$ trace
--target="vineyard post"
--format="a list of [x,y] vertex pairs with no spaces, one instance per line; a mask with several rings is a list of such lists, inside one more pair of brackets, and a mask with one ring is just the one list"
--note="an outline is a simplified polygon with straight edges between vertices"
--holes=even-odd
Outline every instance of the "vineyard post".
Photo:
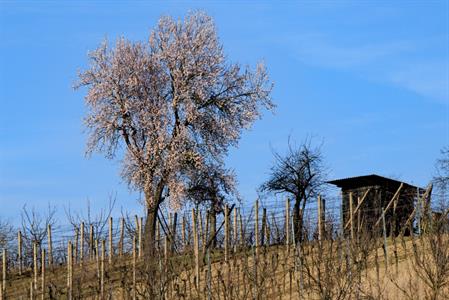
[[34,285],[34,289],[37,289],[37,278],[38,274],[37,257],[37,243],[35,242],[33,242],[33,262],[34,278],[33,283]]
[[169,243],[168,239],[168,235],[165,235],[164,238],[164,262],[165,266],[167,264],[168,256],[168,247],[169,249],[168,245]]
[[140,257],[140,245],[138,244],[140,240],[140,236],[139,223],[139,219],[137,215],[135,215],[135,223],[137,238],[137,252],[139,259]]
[[102,239],[101,244],[101,250],[100,269],[100,298],[103,299],[104,299],[104,278],[105,268],[104,264],[105,260],[105,253],[106,243],[104,239]]
[[239,215],[240,231],[240,244],[242,249],[244,247],[245,239],[245,235],[243,222],[243,218],[241,212],[241,210],[239,210]]
[[224,218],[225,226],[225,230],[224,235],[225,233],[225,239],[224,243],[225,243],[224,247],[225,255],[225,262],[228,262],[229,256],[229,208],[227,204],[225,207],[225,220]]
[[113,247],[113,219],[111,216],[109,219],[109,254],[109,264],[112,264],[113,252],[114,252]]
[[[168,218],[169,218],[169,222],[168,223],[166,237],[168,237],[167,243],[168,241],[167,247],[167,251],[169,251],[171,253],[173,246],[172,248],[173,240],[173,234],[172,230],[173,224],[173,213],[170,212]],[[165,248],[165,243],[164,246]]]
[[384,247],[384,251],[385,263],[386,271],[388,268],[388,263],[387,246],[386,228],[385,217],[385,212],[386,211],[382,210],[382,221],[383,233]]
[[6,275],[7,267],[7,252],[6,248],[3,249],[2,258],[2,284],[1,288],[2,292],[2,297],[6,298],[6,285],[7,277],[6,279],[7,273]]
[[155,227],[156,235],[156,247],[157,249],[161,249],[161,225],[159,221],[160,220],[156,220],[156,229]]
[[256,200],[255,205],[255,223],[254,227],[255,231],[255,246],[256,256],[258,256],[259,252],[259,240],[260,242],[259,235],[259,202],[260,201]]
[[265,241],[267,246],[271,245],[270,244],[270,231],[269,227],[267,211],[265,207],[264,209],[265,219]]
[[186,228],[186,221],[185,214],[183,214],[182,221],[182,229],[181,236],[182,240],[183,250],[185,250],[186,246],[186,236],[185,232]]
[[77,228],[75,228],[75,239],[74,246],[75,250],[74,252],[75,264],[77,263],[78,255],[78,250],[79,234],[79,229]]
[[41,299],[44,300],[45,298],[45,250],[46,249],[42,248],[41,257]]
[[198,236],[196,214],[194,209],[192,209],[192,221],[194,245],[195,265],[195,266],[196,288],[199,289],[200,279],[199,257],[199,240]]
[[89,256],[91,260],[95,259],[94,254],[94,247],[95,249],[94,240],[94,226],[91,224],[90,223],[89,230]]
[[[357,212],[357,232],[358,236],[360,235],[361,225],[361,211],[360,208]],[[357,197],[357,208],[360,205],[361,199],[360,197]]]
[[238,227],[237,220],[238,210],[239,209],[235,208],[233,214],[233,237],[234,249],[234,253],[238,252],[237,251],[238,239]]
[[353,216],[353,195],[351,191],[349,194],[349,205],[350,213],[349,211],[350,217],[350,227],[351,239],[354,239],[354,233]]
[[133,238],[133,274],[133,300],[137,299],[136,298],[136,256],[137,258],[136,249],[136,235],[134,235]]
[[68,298],[69,300],[72,299],[72,273],[71,275],[72,269],[72,242],[70,241],[68,241],[67,248],[67,292]]
[[206,223],[205,228],[205,232],[203,238],[202,252],[203,258],[206,254],[206,252],[209,236],[209,231],[210,223],[209,225],[210,220],[209,218],[209,214],[206,210],[205,215],[205,221]]
[[173,252],[174,252],[175,248],[175,243],[177,236],[176,237],[177,230],[177,226],[178,216],[177,212],[174,212],[173,217],[173,222],[171,230],[172,234],[171,235],[171,246],[170,251]]
[[18,232],[18,255],[19,271],[19,275],[22,275],[22,268],[23,264],[22,259],[22,234],[20,230]]
[[203,246],[205,242],[205,230],[203,222],[202,213],[200,209],[198,209],[197,220],[198,220],[199,228],[199,238],[201,239]]
[[95,239],[95,256],[97,272],[97,277],[99,280],[100,276],[100,261],[99,257],[100,259],[99,252],[99,246],[98,239]]
[[143,230],[143,217],[140,217],[139,228],[139,258],[142,258],[143,252],[142,234]]
[[84,222],[81,222],[80,229],[80,253],[79,260],[81,268],[83,266],[84,254],[84,229],[85,225]]
[[120,233],[119,250],[119,256],[121,257],[123,256],[124,240],[124,219],[123,216],[120,220]]
[[267,219],[266,221],[267,216],[267,212],[265,207],[264,206],[262,213],[262,221],[261,234],[260,245],[263,246],[266,244],[266,233]]
[[317,215],[318,221],[318,240],[321,241],[323,240],[323,227],[322,218],[323,214],[322,207],[322,200],[321,195],[318,195],[317,203],[318,213],[318,217]]
[[289,227],[290,223],[289,217],[290,219],[290,203],[288,198],[287,197],[286,204],[285,221],[285,230],[286,240],[287,252],[289,251],[290,239],[290,231]]
[[94,250],[95,244],[94,246],[93,231],[93,226],[91,223],[89,230],[89,252],[90,258],[92,261],[95,257],[94,256]]
[[52,241],[52,231],[51,226],[52,225],[48,224],[47,229],[47,233],[48,251],[48,262],[50,267],[54,266],[53,265],[53,258]]

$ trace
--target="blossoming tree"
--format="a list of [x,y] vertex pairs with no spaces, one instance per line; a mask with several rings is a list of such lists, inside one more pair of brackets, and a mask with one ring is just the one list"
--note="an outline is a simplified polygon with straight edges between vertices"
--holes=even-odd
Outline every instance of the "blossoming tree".
[[[145,229],[145,247],[150,251],[154,249],[155,227],[160,204],[166,201],[174,208],[181,207],[188,197],[189,189],[198,178],[198,174],[211,174],[210,168],[226,170],[223,160],[230,146],[236,146],[243,129],[249,128],[254,121],[261,116],[261,109],[273,109],[271,97],[272,84],[262,63],[258,64],[255,70],[228,61],[219,42],[212,18],[201,12],[187,14],[184,20],[175,20],[170,17],[162,17],[146,42],[133,42],[121,37],[112,48],[105,42],[89,54],[90,62],[89,68],[80,72],[77,87],[87,87],[85,124],[89,132],[87,153],[100,152],[111,159],[122,155],[122,176],[131,188],[143,191],[147,210]],[[231,171],[219,182],[229,190],[235,182]]]

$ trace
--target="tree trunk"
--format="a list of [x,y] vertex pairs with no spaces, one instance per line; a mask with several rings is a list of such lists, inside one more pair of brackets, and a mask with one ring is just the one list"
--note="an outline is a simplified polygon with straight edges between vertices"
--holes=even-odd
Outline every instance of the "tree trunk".
[[146,192],[145,196],[147,205],[147,216],[144,229],[144,238],[143,236],[144,249],[143,250],[146,257],[149,258],[153,257],[156,253],[156,228],[158,220],[158,215],[159,207],[162,202],[162,188],[159,188],[154,195],[148,195]]
[[295,241],[298,242],[300,241],[301,233],[301,229],[302,231],[300,224],[301,223],[300,216],[300,202],[298,198],[297,199],[296,197],[295,202],[293,209],[293,222],[295,238]]
[[293,209],[293,223],[296,243],[301,242],[302,242],[304,238],[304,234],[303,217],[305,205],[305,201],[301,201],[302,198],[297,197],[296,199],[295,197],[295,203]]

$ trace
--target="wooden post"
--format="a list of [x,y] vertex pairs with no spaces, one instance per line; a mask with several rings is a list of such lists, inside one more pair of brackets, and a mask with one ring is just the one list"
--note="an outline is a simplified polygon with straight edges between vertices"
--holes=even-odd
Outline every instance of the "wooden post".
[[234,208],[233,221],[233,236],[234,250],[235,254],[237,252],[238,238],[238,225],[237,221],[238,209],[236,208]]
[[78,228],[75,228],[75,234],[74,251],[74,261],[75,265],[77,263],[78,255],[78,248],[79,236],[79,232]]
[[114,252],[113,247],[113,219],[111,216],[109,219],[109,264],[112,264],[113,252]]
[[168,243],[169,245],[169,239],[167,233],[164,237],[164,243],[163,247],[164,251],[164,263],[167,264],[169,252],[168,247],[169,249]]
[[101,250],[100,269],[100,298],[103,299],[104,299],[104,284],[105,262],[105,255],[106,241],[103,239],[102,238],[101,245]]
[[210,225],[209,220],[210,222],[209,215],[209,214],[206,210],[205,215],[205,221],[206,223],[205,228],[205,232],[203,238],[202,253],[203,257],[206,255],[207,245],[209,241],[209,231]]
[[137,255],[136,250],[136,237],[134,234],[133,239],[133,292],[132,290],[133,296],[133,300],[136,300],[136,294],[137,296],[136,289],[136,264],[137,258],[136,260]]
[[22,255],[22,234],[20,230],[18,232],[18,255],[19,271],[19,275],[22,275],[23,262]]
[[417,198],[416,207],[417,213],[416,213],[418,236],[422,235],[421,234],[421,201],[420,196],[419,187],[417,187]]
[[257,256],[259,252],[259,240],[260,242],[259,235],[259,202],[260,201],[256,200],[255,205],[255,223],[254,227],[255,231],[255,238],[256,256]]
[[93,236],[93,226],[91,223],[89,231],[89,250],[90,260],[95,259],[94,254],[94,248],[95,248]]
[[267,212],[265,207],[264,206],[262,213],[262,221],[261,234],[260,245],[263,246],[266,244],[266,238],[267,216]]
[[44,300],[45,298],[45,259],[46,253],[45,255],[45,250],[46,249],[42,248],[41,257],[41,299]]
[[3,249],[2,258],[2,284],[1,288],[2,292],[2,300],[4,296],[5,299],[6,297],[6,285],[7,277],[6,279],[7,273],[6,274],[7,268],[7,252],[6,248]]
[[265,241],[267,246],[269,246],[271,241],[270,238],[270,230],[268,221],[268,217],[266,208],[264,208],[264,213],[266,217],[265,220],[265,234],[264,232],[265,237]]
[[387,246],[386,229],[385,216],[385,212],[383,209],[381,217],[382,219],[383,231],[384,247],[384,251],[385,263],[386,271],[388,268],[388,263]]
[[[169,219],[167,229],[166,237],[168,238],[167,242],[168,242],[167,248],[170,253],[171,253],[173,246],[172,248],[173,238],[173,234],[172,230],[173,224],[173,213],[169,213],[168,218]],[[164,242],[164,248],[165,246],[165,240]]]
[[84,236],[85,226],[84,222],[81,222],[80,229],[80,254],[79,258],[80,262],[80,266],[83,266],[84,254],[84,241],[85,237]]
[[318,214],[318,237],[319,241],[322,241],[323,239],[323,213],[322,200],[321,195],[319,195],[317,200]]
[[203,222],[202,213],[200,209],[198,209],[197,220],[198,220],[199,230],[199,239],[201,239],[203,246],[205,242],[205,230]]
[[139,258],[142,258],[143,252],[142,234],[143,230],[143,217],[140,217],[139,228]]
[[288,198],[287,197],[286,204],[285,221],[285,229],[286,241],[287,251],[289,251],[290,239],[290,231],[289,227],[290,223],[290,203]]
[[48,224],[47,229],[47,234],[48,252],[48,263],[51,268],[53,265],[53,259],[52,242],[52,233],[51,226],[52,225]]
[[70,300],[72,299],[72,242],[70,241],[68,241],[67,248],[67,294],[68,296],[66,297]]
[[100,279],[100,263],[99,246],[98,239],[95,239],[95,244],[94,249],[95,257],[97,272],[97,278]]
[[120,234],[119,251],[119,256],[121,257],[123,256],[124,240],[124,219],[123,216],[120,220]]
[[37,288],[37,282],[38,272],[38,268],[37,263],[38,265],[37,258],[37,246],[36,242],[33,242],[33,262],[34,278],[33,282],[35,291]]
[[195,265],[195,269],[196,285],[197,289],[199,289],[200,279],[200,272],[199,263],[200,265],[199,256],[199,243],[198,232],[197,228],[198,226],[196,218],[196,214],[194,209],[192,209],[192,217],[194,245]]
[[182,238],[183,250],[187,249],[186,248],[186,236],[185,232],[186,228],[186,219],[184,214],[183,213],[182,222],[182,234],[181,232]]
[[229,209],[228,205],[225,205],[225,214],[224,218],[225,226],[225,235],[224,246],[225,258],[225,262],[227,262],[229,258]]
[[351,239],[354,239],[354,232],[353,209],[353,195],[351,191],[349,194],[349,207],[350,213],[349,211],[350,217],[350,229]]
[[243,222],[243,218],[240,209],[239,211],[239,215],[240,231],[240,243],[242,248],[244,247],[245,241],[245,234]]
[[173,221],[171,231],[172,232],[171,237],[172,238],[171,243],[171,249],[170,249],[173,253],[175,250],[175,242],[177,238],[176,234],[177,232],[177,226],[178,216],[177,212],[174,212],[173,217]]
[[34,300],[34,285],[32,280],[30,283],[30,300]]
[[156,224],[155,224],[156,226],[155,231],[156,241],[155,245],[156,244],[157,249],[160,249],[161,247],[161,225],[159,221],[160,220],[156,220]]

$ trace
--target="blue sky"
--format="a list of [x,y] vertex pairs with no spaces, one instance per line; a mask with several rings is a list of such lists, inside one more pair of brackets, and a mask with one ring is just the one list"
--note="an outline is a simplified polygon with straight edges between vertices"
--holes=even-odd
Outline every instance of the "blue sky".
[[227,164],[237,172],[240,193],[247,202],[257,197],[256,189],[266,178],[272,159],[272,149],[282,152],[286,149],[288,136],[299,142],[312,135],[317,143],[323,142],[323,152],[333,178],[376,173],[401,179],[424,187],[431,178],[440,149],[449,143],[449,6],[447,1],[368,1],[228,2],[200,2],[36,1],[0,1],[0,217],[17,221],[20,209],[25,204],[41,209],[51,203],[61,211],[70,205],[72,209],[81,209],[89,198],[94,210],[104,207],[111,192],[117,195],[117,213],[121,207],[132,212],[141,210],[137,193],[131,193],[119,177],[120,160],[110,161],[97,154],[88,160],[84,155],[86,137],[82,127],[84,91],[74,91],[72,87],[78,71],[87,65],[87,52],[94,49],[106,37],[112,41],[121,36],[134,40],[144,40],[161,15],[183,16],[189,10],[202,9],[214,17],[221,41],[230,60],[253,65],[260,60],[264,60],[274,84],[273,97],[278,107],[275,114],[267,113],[242,138],[238,148],[231,150]]

